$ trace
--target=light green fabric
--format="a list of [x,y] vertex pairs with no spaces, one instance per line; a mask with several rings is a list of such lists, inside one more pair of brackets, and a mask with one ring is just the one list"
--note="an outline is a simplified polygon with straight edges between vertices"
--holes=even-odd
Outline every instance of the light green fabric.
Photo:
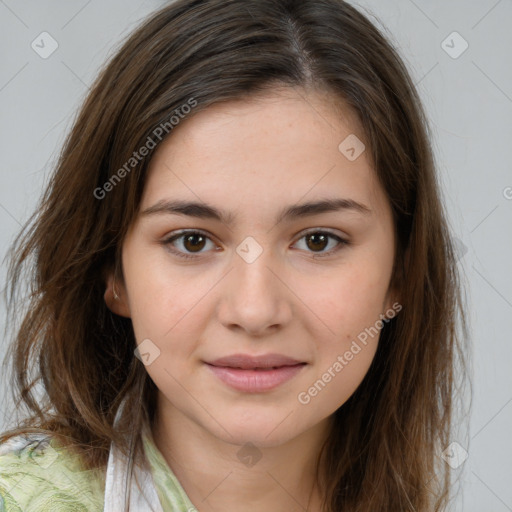
[[197,510],[191,502],[183,488],[163,457],[161,453],[155,445],[151,435],[144,435],[143,440],[146,454],[151,465],[151,469],[157,492],[164,512],[170,511],[189,512],[197,512]]
[[78,458],[58,445],[55,439],[43,435],[30,435],[17,436],[0,446],[0,512],[94,512],[103,510],[103,490],[101,482],[106,478],[98,471],[83,471]]
[[[52,437],[31,434],[15,437],[0,446],[0,512],[103,512],[104,501],[105,470],[86,471],[82,469],[78,456],[69,452]],[[145,452],[149,460],[158,495],[164,512],[192,512],[196,511],[180,484],[150,436],[143,436]]]

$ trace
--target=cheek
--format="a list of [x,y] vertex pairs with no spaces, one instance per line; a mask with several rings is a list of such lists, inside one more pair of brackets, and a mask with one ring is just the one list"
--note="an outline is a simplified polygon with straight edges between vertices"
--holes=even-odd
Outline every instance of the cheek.
[[389,281],[389,271],[374,260],[360,259],[359,264],[347,265],[337,273],[333,272],[323,289],[316,288],[312,299],[314,303],[313,307],[319,316],[335,335],[325,329],[316,331],[317,368],[316,375],[318,380],[311,391],[320,390],[324,384],[327,388],[319,402],[325,402],[326,407],[339,406],[351,396],[366,374],[376,352],[382,324],[380,315],[384,313],[383,305]]
[[[370,272],[367,266],[365,270],[355,268],[330,282],[329,287],[322,293],[317,294],[316,306],[324,322],[335,332],[336,336],[324,329],[316,331],[316,366],[314,374],[305,385],[299,398],[300,404],[311,403],[325,415],[331,414],[346,402],[355,391],[366,375],[376,353],[381,329],[380,315],[384,312],[382,308],[388,281],[377,272]],[[317,334],[321,332],[325,333],[321,337]],[[311,410],[307,408],[304,412]]]
[[362,259],[358,265],[354,265],[334,284],[330,291],[331,300],[325,309],[333,314],[329,321],[337,327],[338,341],[320,347],[323,373],[321,377],[321,383],[329,380],[329,389],[323,398],[326,402],[340,406],[352,395],[365,376],[375,356],[382,327],[381,315],[385,313],[385,299],[389,284],[391,269],[391,260],[387,263],[383,254],[382,262],[373,257],[366,260]]
[[[367,373],[375,354],[377,344],[373,343],[365,346],[357,341],[335,350],[319,367],[318,373],[306,386],[298,396],[298,400],[303,406],[311,403],[318,413],[320,410],[323,417],[327,417],[344,404],[355,392]],[[311,413],[310,408],[302,409],[303,413]]]
[[336,335],[336,340],[347,341],[356,336],[364,329],[373,325],[384,311],[384,303],[389,281],[389,272],[371,261],[366,264],[347,265],[335,272],[332,272],[322,285],[309,290],[312,308],[325,323]]
[[[170,271],[170,265],[161,257],[150,260],[141,254],[127,261],[126,270],[126,285],[129,298],[130,313],[135,336],[138,342],[149,337],[163,351],[179,351],[189,346],[183,339],[192,338],[199,327],[198,322],[201,296],[205,294],[205,285],[198,286],[190,282],[190,278]],[[143,261],[144,265],[136,263]]]

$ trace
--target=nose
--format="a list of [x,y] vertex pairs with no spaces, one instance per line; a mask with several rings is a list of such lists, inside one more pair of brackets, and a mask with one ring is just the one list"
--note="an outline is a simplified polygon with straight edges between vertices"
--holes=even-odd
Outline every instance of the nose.
[[293,309],[293,294],[286,284],[286,278],[281,267],[272,261],[271,250],[265,250],[255,261],[249,262],[235,254],[234,267],[224,280],[223,289],[218,311],[219,320],[227,329],[243,331],[252,336],[262,336],[283,328],[291,321]]

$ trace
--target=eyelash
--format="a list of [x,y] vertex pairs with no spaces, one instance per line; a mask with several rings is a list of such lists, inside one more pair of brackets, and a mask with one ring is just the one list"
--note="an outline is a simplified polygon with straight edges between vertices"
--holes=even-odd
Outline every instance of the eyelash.
[[[172,248],[172,242],[191,234],[199,234],[211,240],[210,236],[207,233],[200,230],[185,230],[173,235],[162,241],[163,245],[170,248],[171,252],[179,257],[186,259],[197,259],[201,253],[197,253],[196,255],[187,254]],[[313,258],[320,258],[330,256],[340,250],[344,246],[349,245],[349,242],[345,239],[328,231],[317,229],[311,230],[303,234],[298,240],[300,240],[309,235],[314,234],[323,234],[338,241],[338,245],[334,249],[324,252],[317,253],[313,252]]]

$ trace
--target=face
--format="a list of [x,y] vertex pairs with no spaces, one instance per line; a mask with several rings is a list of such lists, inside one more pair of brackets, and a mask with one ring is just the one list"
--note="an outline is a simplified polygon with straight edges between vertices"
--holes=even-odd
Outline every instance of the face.
[[394,257],[394,231],[389,203],[364,152],[354,159],[362,146],[353,146],[354,136],[363,141],[363,134],[355,116],[347,109],[337,111],[328,96],[285,89],[255,99],[215,105],[184,120],[157,149],[151,161],[139,214],[124,240],[122,254],[124,281],[114,283],[120,299],[112,300],[110,275],[104,299],[115,313],[131,318],[136,339],[148,373],[159,389],[158,412],[229,443],[271,446],[286,442],[323,424],[351,396],[364,377],[375,354],[383,316],[392,312],[396,297],[389,288]]

